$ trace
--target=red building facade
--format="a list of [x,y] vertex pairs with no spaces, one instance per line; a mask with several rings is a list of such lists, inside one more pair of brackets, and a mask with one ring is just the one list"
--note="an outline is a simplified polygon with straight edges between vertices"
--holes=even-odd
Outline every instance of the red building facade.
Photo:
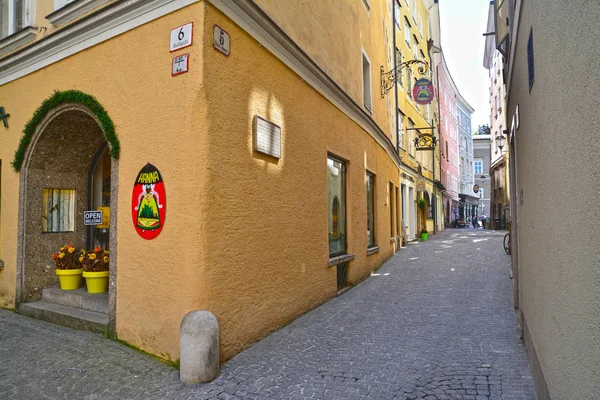
[[459,157],[457,113],[456,97],[460,95],[453,81],[444,59],[443,53],[438,53],[434,59],[437,78],[437,85],[440,122],[439,127],[440,163],[440,182],[444,185],[443,198],[444,219],[445,227],[447,228],[452,226],[458,214],[459,200],[458,192],[459,182]]

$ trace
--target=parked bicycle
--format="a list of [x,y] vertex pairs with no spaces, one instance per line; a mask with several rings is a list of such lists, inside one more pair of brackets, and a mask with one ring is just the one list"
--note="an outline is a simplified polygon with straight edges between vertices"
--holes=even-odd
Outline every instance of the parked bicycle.
[[508,232],[504,237],[504,240],[503,244],[506,254],[511,255],[511,224],[509,221],[506,225]]
[[504,243],[503,241],[504,249],[507,255],[511,255],[511,234],[509,231],[504,237]]

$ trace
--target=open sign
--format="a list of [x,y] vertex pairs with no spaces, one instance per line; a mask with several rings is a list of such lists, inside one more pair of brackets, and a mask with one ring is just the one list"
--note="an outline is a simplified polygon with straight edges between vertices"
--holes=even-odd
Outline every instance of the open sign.
[[100,210],[94,210],[92,211],[84,211],[84,225],[101,225],[103,221],[103,212]]

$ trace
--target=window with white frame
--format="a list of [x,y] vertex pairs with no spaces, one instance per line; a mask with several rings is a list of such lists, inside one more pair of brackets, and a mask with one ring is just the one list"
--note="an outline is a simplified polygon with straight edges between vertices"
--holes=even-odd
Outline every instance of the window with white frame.
[[419,44],[417,40],[416,36],[413,35],[414,46],[413,47],[413,59],[418,60],[419,48],[418,49]]
[[418,18],[418,27],[421,38],[425,37],[424,36],[423,31],[423,24],[421,15],[419,13]]
[[363,4],[366,10],[369,11],[370,9],[370,0],[362,0],[363,2]]
[[409,66],[410,67],[406,68],[407,72],[407,90],[409,97],[413,98],[412,97],[412,94],[413,78],[411,67]]
[[27,24],[28,14],[31,0],[0,0],[0,39],[4,38],[23,29]]
[[[397,48],[396,49],[396,66],[398,66],[399,67],[402,62],[402,55],[401,51]],[[402,74],[398,74],[397,77],[397,82],[401,87],[405,86],[403,84],[403,76]]]
[[371,71],[370,62],[368,58],[363,51],[362,58],[362,66],[363,88],[363,99],[364,105],[370,112],[372,108],[371,99]]
[[413,21],[416,23],[417,22],[417,18],[416,17],[417,13],[416,0],[412,0],[412,3],[411,8]]
[[404,149],[405,149],[406,144],[405,143],[405,137],[404,118],[404,114],[399,111],[398,112],[398,130],[399,146]]
[[395,19],[395,23],[398,29],[401,30],[401,4],[399,1],[395,0],[395,6],[394,11]]
[[406,43],[409,48],[411,47],[411,42],[410,25],[409,21],[408,21],[405,16],[405,23],[404,38]]
[[409,155],[413,157],[415,156],[415,149],[414,138],[415,132],[413,128],[414,128],[414,123],[411,122],[413,121],[409,121],[409,140],[408,147]]
[[68,4],[73,2],[77,0],[54,0],[54,9],[57,10],[67,5]]

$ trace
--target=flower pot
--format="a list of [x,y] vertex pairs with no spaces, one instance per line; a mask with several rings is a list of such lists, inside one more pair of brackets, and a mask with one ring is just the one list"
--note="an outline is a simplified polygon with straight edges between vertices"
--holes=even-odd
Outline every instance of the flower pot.
[[427,241],[428,237],[428,233],[426,232],[422,232],[421,234],[421,238],[423,241]]
[[57,269],[55,273],[59,276],[60,286],[62,290],[74,290],[79,288],[81,284],[82,269],[70,269],[66,270],[62,269]]
[[109,271],[92,272],[88,272],[84,271],[82,276],[86,279],[87,291],[90,293],[102,293],[108,291]]

